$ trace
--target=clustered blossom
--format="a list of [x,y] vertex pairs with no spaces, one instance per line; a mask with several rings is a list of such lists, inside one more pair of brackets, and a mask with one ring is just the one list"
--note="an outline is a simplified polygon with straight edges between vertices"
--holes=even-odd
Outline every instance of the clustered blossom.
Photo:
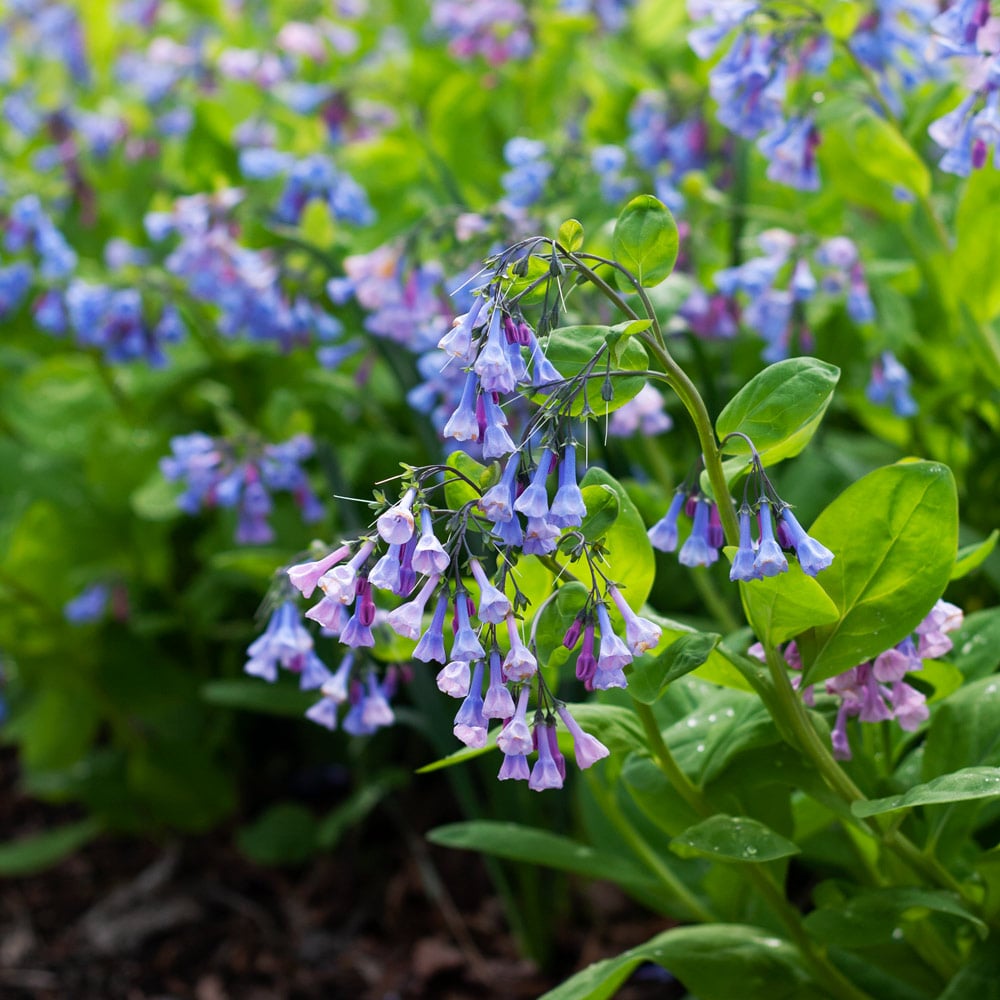
[[[165,268],[185,283],[187,292],[197,301],[214,306],[218,311],[217,329],[223,336],[275,342],[284,350],[318,341],[324,346],[340,340],[344,327],[304,295],[289,297],[282,287],[280,269],[268,252],[250,249],[237,242],[235,225],[229,219],[230,212],[243,198],[243,192],[230,188],[213,196],[197,195],[178,199],[170,212],[149,212],[144,220],[149,237],[157,243],[173,238],[177,241],[165,259]],[[321,347],[317,354],[320,363],[336,363],[343,355],[340,344]]]
[[788,356],[796,335],[801,345],[808,347],[813,339],[807,323],[806,305],[820,293],[829,296],[844,296],[847,313],[854,322],[861,324],[871,323],[875,317],[875,310],[857,248],[848,237],[833,237],[810,249],[803,239],[785,230],[775,228],[763,231],[756,240],[764,255],[752,258],[742,264],[716,272],[714,280],[719,291],[732,300],[740,293],[749,300],[741,315],[742,321],[766,340],[763,359],[772,363]]
[[[680,211],[684,206],[684,199],[679,190],[679,186],[684,176],[707,165],[708,130],[704,119],[698,114],[681,119],[673,114],[666,95],[653,91],[644,91],[637,96],[628,113],[629,136],[625,144],[638,165],[652,177],[655,195],[674,212]],[[623,182],[615,175],[616,186],[620,191]],[[605,156],[605,169],[611,165],[609,158]],[[616,192],[606,191],[605,198]],[[603,174],[595,162],[595,170]]]
[[365,191],[350,175],[336,168],[328,157],[316,154],[298,160],[291,154],[268,148],[248,148],[240,152],[240,167],[244,177],[253,180],[263,180],[279,177],[284,178],[285,184],[274,213],[277,221],[286,225],[297,226],[307,205],[315,199],[326,204],[333,218],[362,226],[371,224],[375,219]]
[[721,3],[704,0],[688,0],[688,10],[693,20],[711,19],[711,23],[694,29],[689,36],[690,46],[701,59],[708,59],[727,36],[736,31],[734,41],[710,72],[710,91],[717,104],[719,121],[739,137],[757,140],[758,149],[769,159],[767,178],[801,190],[817,190],[820,182],[815,153],[821,139],[811,114],[785,116],[786,85],[804,72],[823,73],[833,52],[826,35],[806,35],[794,49],[791,44],[794,32],[769,32],[763,29],[772,22],[765,19],[759,23],[752,17],[762,6],[753,0],[725,0]]
[[[578,764],[586,768],[609,752],[597,739],[582,732],[565,707],[552,696],[539,674],[533,639],[524,640],[517,611],[525,602],[516,585],[510,550],[530,551],[528,543],[504,543],[498,557],[471,556],[469,522],[474,518],[480,532],[489,529],[488,511],[501,514],[487,494],[464,512],[437,510],[428,505],[422,486],[409,485],[396,503],[385,507],[375,521],[375,533],[343,545],[316,560],[289,567],[287,580],[308,599],[317,589],[324,596],[305,614],[351,650],[345,659],[377,644],[377,630],[382,627],[416,643],[412,656],[415,661],[440,664],[436,685],[445,693],[461,701],[452,724],[455,736],[469,747],[484,748],[494,719],[500,724],[495,739],[504,756],[499,778],[527,780],[533,790],[561,787],[566,772],[554,730],[558,716],[573,736]],[[587,687],[625,686],[623,666],[659,641],[660,628],[632,612],[613,583],[607,583],[603,597],[584,610],[584,645],[595,665]],[[586,509],[575,481],[575,463],[569,450],[563,468],[572,466],[573,474],[561,473],[549,515],[567,526],[580,525]],[[323,699],[308,712],[310,719],[335,727],[338,707],[346,699],[344,682],[319,684]],[[536,472],[521,498],[538,521],[549,506],[545,483],[549,462],[546,454],[543,474]],[[247,671],[272,679],[277,674],[273,656],[261,667],[259,651],[252,645]],[[606,601],[612,602],[625,621],[626,641],[615,635]],[[377,589],[398,602],[391,610],[378,610],[374,594]],[[595,626],[600,622],[600,657],[592,657]],[[382,692],[371,671],[365,691]],[[533,691],[536,705],[532,724],[527,714]],[[506,505],[508,522],[517,515]],[[527,758],[537,751],[537,760],[531,766]]]
[[543,142],[516,136],[505,143],[503,151],[504,160],[511,169],[504,174],[501,180],[505,193],[505,204],[515,210],[526,209],[540,200],[544,190],[544,186],[553,169],[552,163],[545,158],[546,147]]
[[483,58],[492,66],[499,66],[511,60],[524,58],[531,54],[533,47],[531,26],[526,9],[520,0],[482,0],[476,3],[469,3],[464,0],[437,0],[432,4],[431,25],[435,31],[448,40],[448,50],[458,59],[469,60],[478,56]]
[[271,492],[291,492],[305,522],[314,522],[323,518],[323,508],[311,487],[302,463],[313,455],[314,445],[309,435],[301,434],[279,444],[240,443],[196,432],[171,439],[171,455],[160,460],[161,472],[169,482],[183,481],[185,488],[176,501],[181,510],[192,515],[204,508],[220,507],[236,509],[238,517],[235,538],[238,544],[265,544],[273,541],[274,533],[268,519],[273,507]]
[[[793,552],[805,574],[813,576],[832,565],[833,554],[803,529],[791,509],[777,494],[763,470],[759,457],[751,445],[751,470],[744,482],[743,500],[738,509],[739,538],[730,573],[730,580],[748,582],[778,575],[788,570],[787,550]],[[649,529],[648,536],[653,547],[664,552],[676,552],[680,539],[679,523],[682,513],[692,518],[692,527],[678,554],[679,563],[688,567],[707,566],[717,563],[725,538],[717,505],[698,488],[685,484],[676,491],[667,511],[661,519]]]
[[873,403],[890,405],[896,415],[903,418],[914,416],[918,410],[918,406],[910,393],[911,376],[891,351],[884,351],[873,364],[871,377],[866,389],[867,398]]
[[957,108],[931,123],[928,130],[931,138],[946,151],[939,164],[942,170],[966,177],[974,170],[982,168],[988,160],[991,146],[995,166],[1000,166],[1000,30],[1000,22],[991,15],[989,0],[956,0],[931,22],[938,58],[962,57],[967,71],[965,83],[970,91]]
[[[940,599],[911,635],[876,657],[825,681],[823,690],[840,701],[831,738],[834,754],[838,759],[849,760],[852,756],[847,727],[849,719],[856,717],[862,722],[879,722],[895,720],[904,731],[914,732],[929,716],[925,695],[904,679],[909,675],[923,670],[923,660],[936,659],[951,651],[953,643],[948,634],[962,626],[963,614],[961,608]],[[785,647],[783,655],[790,668],[801,672],[802,660],[794,640]],[[815,696],[815,685],[809,685],[801,692],[805,701],[812,706]],[[751,655],[764,660],[764,648],[758,643],[749,649]],[[800,677],[792,678],[795,686],[800,687]]]

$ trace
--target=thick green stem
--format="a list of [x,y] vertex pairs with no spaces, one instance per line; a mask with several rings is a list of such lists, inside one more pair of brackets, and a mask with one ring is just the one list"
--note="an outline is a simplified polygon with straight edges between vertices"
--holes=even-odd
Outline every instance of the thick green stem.
[[[801,700],[789,681],[784,662],[776,649],[765,646],[766,658],[778,705],[787,728],[794,734],[799,746],[833,791],[848,803],[865,801],[866,797],[834,759],[830,750],[812,724]],[[904,835],[895,830],[882,830],[876,821],[870,820],[864,825],[870,832],[914,871],[931,883],[957,894],[978,914],[981,910],[979,904],[937,859],[924,853]]]
[[662,860],[659,855],[634,828],[627,818],[623,815],[610,794],[596,777],[591,777],[588,773],[590,787],[604,814],[613,824],[622,838],[642,860],[672,896],[676,898],[690,913],[693,918],[703,923],[715,923],[720,918],[699,901]]
[[[855,987],[830,961],[808,934],[798,911],[787,899],[764,870],[753,864],[739,864],[734,867],[764,899],[786,928],[791,939],[817,974],[818,980],[826,985],[830,993],[844,1000],[870,1000],[867,994]],[[656,718],[650,707],[633,699],[633,708],[643,727],[649,749],[658,766],[673,788],[697,814],[706,818],[714,815],[716,811],[702,790],[695,785],[680,768],[662,737]]]

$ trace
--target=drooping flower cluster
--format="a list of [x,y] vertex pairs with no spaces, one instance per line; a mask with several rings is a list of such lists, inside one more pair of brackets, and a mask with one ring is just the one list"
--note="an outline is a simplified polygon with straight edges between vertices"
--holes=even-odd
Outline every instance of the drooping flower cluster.
[[469,60],[479,56],[492,66],[499,66],[513,59],[522,59],[530,55],[533,48],[532,30],[526,9],[520,0],[480,0],[474,4],[460,0],[435,0],[432,6],[431,24],[434,30],[448,40],[448,50],[458,59]]
[[535,204],[541,199],[546,181],[552,172],[553,164],[545,158],[547,150],[543,142],[516,136],[505,143],[503,151],[504,160],[510,168],[501,179],[505,194],[505,204],[516,210],[523,210]]
[[[739,538],[730,573],[730,580],[748,582],[778,575],[788,570],[787,551],[793,551],[804,573],[812,577],[832,564],[833,554],[802,528],[789,505],[778,496],[763,469],[759,456],[751,445],[751,469],[744,481],[743,498],[738,510]],[[679,520],[682,512],[693,519],[691,530],[680,549],[679,562],[688,567],[709,566],[716,562],[725,540],[717,504],[692,485],[693,476],[677,490],[665,515],[649,529],[648,535],[654,548],[667,552],[676,551],[679,543]]]
[[[813,339],[807,322],[806,305],[819,294],[836,297],[844,294],[847,313],[854,322],[864,324],[874,321],[875,313],[864,271],[855,244],[848,237],[833,237],[812,248],[801,238],[785,230],[776,228],[763,231],[756,240],[764,256],[751,258],[739,266],[724,269],[715,273],[714,280],[720,292],[731,299],[741,293],[748,301],[740,319],[766,341],[763,359],[770,362],[787,358],[795,340],[808,349]],[[813,268],[819,268],[819,279]]]
[[235,539],[238,544],[266,544],[273,540],[274,534],[268,519],[273,507],[271,492],[290,492],[305,521],[309,523],[323,519],[323,509],[310,484],[302,463],[312,456],[315,447],[309,435],[300,434],[281,444],[261,444],[253,441],[236,442],[196,432],[171,439],[172,454],[160,460],[160,471],[169,482],[183,481],[185,488],[178,498],[178,505],[186,514],[196,514],[203,508],[222,507],[236,509],[238,517]]
[[240,152],[240,168],[244,177],[251,180],[263,180],[279,177],[285,178],[285,185],[275,209],[275,217],[278,222],[293,226],[298,224],[307,205],[315,199],[326,203],[332,218],[362,226],[371,224],[375,217],[365,191],[349,174],[336,168],[328,157],[317,154],[299,159],[292,155],[269,148],[248,148]]
[[827,36],[805,33],[794,45],[796,30],[766,31],[772,22],[766,18],[759,21],[752,16],[763,6],[754,0],[727,0],[721,3],[704,0],[689,0],[688,9],[693,20],[711,19],[711,23],[694,29],[689,36],[690,46],[701,59],[708,59],[727,36],[736,31],[734,41],[710,73],[710,91],[718,106],[718,120],[739,137],[757,141],[758,148],[770,161],[767,178],[803,190],[817,190],[820,184],[815,153],[821,139],[811,113],[785,117],[786,85],[804,72],[823,73],[833,52]]
[[873,363],[871,377],[866,389],[867,398],[873,403],[890,405],[896,416],[907,418],[915,415],[918,411],[918,406],[910,392],[911,377],[906,369],[890,351],[885,351]]
[[[876,657],[825,681],[824,691],[840,700],[836,722],[831,734],[834,756],[848,761],[852,756],[847,727],[848,721],[855,716],[861,722],[879,722],[895,720],[904,731],[914,732],[929,716],[925,695],[904,678],[922,670],[924,660],[937,659],[951,650],[953,644],[948,634],[961,626],[964,617],[961,609],[940,599],[911,635]],[[793,670],[802,671],[802,661],[794,640],[782,651],[786,661]],[[815,696],[815,685],[809,685],[801,691],[805,701],[812,706]],[[764,648],[757,643],[749,649],[751,655],[764,659]],[[799,688],[800,677],[793,677],[793,683]]]
[[998,21],[991,13],[989,0],[955,0],[931,22],[938,57],[945,60],[960,56],[966,69],[965,84],[969,92],[955,109],[930,124],[928,131],[931,138],[946,151],[939,164],[942,170],[966,177],[974,170],[982,168],[988,160],[991,146],[995,166],[1000,166],[1000,36],[997,31]]
[[[549,458],[518,500],[489,491],[457,511],[431,508],[423,484],[437,469],[414,470],[398,503],[383,506],[373,534],[343,545],[317,560],[295,565],[286,570],[290,583],[308,599],[318,589],[324,595],[306,614],[356,654],[377,644],[380,627],[415,642],[413,660],[441,664],[436,683],[443,692],[461,700],[453,725],[455,736],[469,747],[484,748],[493,719],[501,722],[496,741],[504,756],[499,778],[528,780],[533,789],[561,787],[565,772],[554,729],[557,715],[574,737],[578,764],[585,768],[608,753],[601,743],[584,733],[540,678],[533,637],[526,642],[517,615],[527,602],[516,583],[515,548],[529,555],[530,545],[503,540],[501,526],[529,506],[528,523],[544,520],[542,511],[568,525],[579,525],[586,511],[574,474],[563,474],[549,511],[545,484]],[[587,687],[624,686],[623,666],[659,641],[660,628],[633,613],[614,584],[606,583],[604,599],[589,601],[572,645],[583,633],[582,665],[594,662]],[[310,718],[334,726],[344,687],[320,685],[324,700],[310,710]],[[625,620],[627,644],[614,633],[606,601],[613,602]],[[497,556],[473,555],[473,549],[492,530],[494,536],[487,548],[500,545]],[[387,612],[377,609],[375,590],[401,602]],[[602,631],[599,657],[593,655],[596,622]],[[526,718],[533,692],[536,706],[533,727]],[[532,752],[539,754],[533,766],[527,761]]]
[[[183,281],[189,294],[200,303],[210,304],[218,310],[217,327],[224,337],[244,336],[254,340],[275,342],[284,350],[318,341],[326,346],[339,339],[343,332],[342,324],[304,295],[288,296],[283,289],[281,271],[270,254],[240,245],[236,237],[237,228],[228,215],[243,198],[243,192],[230,188],[213,196],[197,195],[178,199],[170,212],[151,212],[145,218],[146,229],[154,243],[174,238],[178,240],[165,259],[165,269]],[[322,347],[317,355],[322,364],[330,359]],[[343,354],[335,349],[331,356],[338,360]]]

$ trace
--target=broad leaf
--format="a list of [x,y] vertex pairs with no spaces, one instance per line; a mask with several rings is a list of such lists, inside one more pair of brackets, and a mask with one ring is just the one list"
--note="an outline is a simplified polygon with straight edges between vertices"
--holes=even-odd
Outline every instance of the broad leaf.
[[791,841],[775,832],[759,821],[746,817],[735,817],[718,814],[688,829],[672,840],[669,848],[681,857],[701,856],[721,861],[748,863],[759,863],[771,861],[799,853],[799,848]]
[[102,830],[100,822],[93,817],[36,834],[0,843],[0,877],[18,877],[30,875],[44,870],[58,863],[95,838]]
[[[810,438],[831,400],[841,372],[837,367],[814,358],[804,357],[781,361],[766,368],[745,385],[725,407],[716,422],[716,431],[721,441],[730,433],[738,431],[749,436],[759,452],[766,452],[794,439],[797,451],[782,455],[788,458],[802,449],[809,439],[802,437],[802,432],[808,429]],[[749,455],[748,445],[740,438],[733,438],[724,444],[724,453],[734,455]]]
[[839,621],[840,611],[817,580],[804,574],[797,562],[790,556],[788,571],[778,576],[738,584],[747,617],[757,636],[771,647],[785,642],[809,628]]
[[[607,337],[612,334],[611,328],[603,326],[571,326],[554,329],[543,343],[545,354],[565,380],[587,370],[591,373],[566,411],[570,416],[580,416],[586,405],[595,416],[602,417],[631,401],[647,383],[643,375],[611,375],[612,399],[604,400],[602,392],[608,367],[603,357],[591,371],[593,357],[605,344]],[[616,360],[611,366],[611,371],[640,372],[649,369],[648,356],[640,340],[630,336],[619,344]],[[542,403],[549,397],[537,391],[532,397],[533,402]]]
[[658,284],[671,273],[677,258],[679,239],[676,223],[668,209],[657,199],[649,195],[641,195],[630,201],[621,212],[616,222],[612,245],[614,259],[633,274],[643,286],[650,287]]
[[540,1000],[609,1000],[637,966],[644,962],[653,962],[667,969],[701,1000],[814,1000],[824,992],[811,978],[800,954],[792,945],[757,928],[733,924],[711,924],[672,929],[616,957],[595,963],[544,995]]
[[817,940],[829,945],[849,947],[863,947],[893,941],[895,930],[901,921],[923,921],[930,912],[942,913],[957,917],[972,924],[982,938],[989,932],[987,926],[954,895],[943,891],[908,887],[893,887],[866,891],[833,906],[824,906],[808,914],[804,921],[806,928]]
[[944,775],[910,789],[902,794],[874,800],[853,802],[851,809],[854,814],[862,818],[919,806],[996,797],[1000,797],[1000,767],[970,767],[959,771]]
[[835,554],[834,563],[815,578],[839,610],[839,620],[809,630],[797,639],[806,669],[805,683],[815,683],[872,658],[905,638],[927,614],[946,586],[954,560],[958,521],[955,482],[949,470],[941,464],[921,461],[903,463],[878,469],[856,482],[824,510],[812,526],[811,533]]
[[648,887],[650,876],[622,855],[602,852],[561,835],[516,823],[488,821],[474,821],[448,825],[431,830],[427,836],[431,842],[441,846],[479,852],[516,861],[531,863],[592,878],[608,879],[624,886],[635,885]]
[[694,632],[679,635],[664,650],[654,657],[644,656],[636,659],[629,677],[629,693],[637,700],[645,704],[652,704],[657,701],[668,684],[701,666],[706,661],[720,639],[719,634]]

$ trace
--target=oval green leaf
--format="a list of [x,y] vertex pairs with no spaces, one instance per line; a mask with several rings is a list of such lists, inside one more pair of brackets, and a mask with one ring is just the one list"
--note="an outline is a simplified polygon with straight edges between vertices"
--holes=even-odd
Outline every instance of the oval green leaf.
[[679,238],[675,220],[664,204],[651,195],[640,195],[627,204],[618,217],[613,235],[612,250],[615,260],[634,275],[643,287],[656,286],[672,272],[677,257]]
[[852,813],[862,818],[919,806],[996,797],[1000,796],[1000,767],[971,767],[938,777],[927,783],[915,786],[903,794],[874,800],[863,800],[852,803]]
[[[766,368],[745,385],[727,405],[717,419],[716,428],[720,440],[737,431],[747,435],[761,454],[790,442],[793,450],[782,449],[781,457],[786,458],[798,453],[812,436],[830,402],[840,374],[840,368],[814,358],[804,357],[783,360]],[[733,438],[723,446],[724,453],[734,455],[749,455],[749,447],[741,438]]]
[[717,814],[690,828],[671,841],[670,850],[682,857],[705,857],[725,862],[748,863],[761,863],[775,860],[798,853],[800,849],[791,841],[781,836],[759,821],[745,817],[735,817]]
[[941,595],[948,582],[957,546],[958,515],[955,482],[949,469],[938,463],[913,461],[878,469],[856,482],[827,507],[812,526],[811,533],[835,554],[834,563],[815,578],[839,610],[839,620],[809,630],[797,639],[806,669],[803,683],[815,683],[853,667],[894,646],[913,631]]

